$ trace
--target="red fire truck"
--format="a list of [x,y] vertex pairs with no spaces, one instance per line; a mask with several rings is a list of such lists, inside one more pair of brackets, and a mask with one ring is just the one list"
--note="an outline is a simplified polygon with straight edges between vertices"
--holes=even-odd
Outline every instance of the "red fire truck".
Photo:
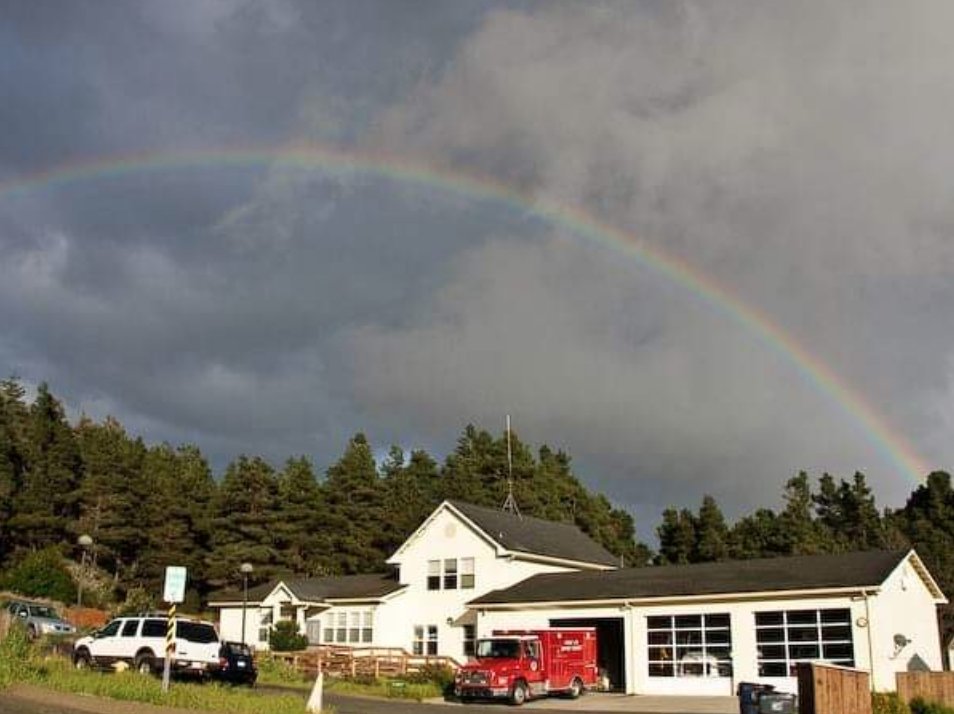
[[586,689],[595,688],[599,680],[597,662],[597,640],[595,628],[550,628],[552,629],[494,631],[492,637],[478,640],[476,644],[476,660],[461,667],[455,678],[455,694],[461,698],[508,698],[513,705],[520,705],[530,698],[552,694],[563,694],[575,699]]

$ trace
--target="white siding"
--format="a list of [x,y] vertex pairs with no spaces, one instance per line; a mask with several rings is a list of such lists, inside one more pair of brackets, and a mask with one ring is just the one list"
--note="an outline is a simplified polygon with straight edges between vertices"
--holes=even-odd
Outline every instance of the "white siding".
[[[933,670],[942,670],[941,649],[934,598],[925,583],[907,559],[888,578],[877,595],[870,599],[870,614],[874,660],[874,687],[880,691],[893,691],[895,687],[895,672],[907,670],[909,660],[916,654]],[[911,642],[896,653],[894,641],[895,635],[902,635]]]

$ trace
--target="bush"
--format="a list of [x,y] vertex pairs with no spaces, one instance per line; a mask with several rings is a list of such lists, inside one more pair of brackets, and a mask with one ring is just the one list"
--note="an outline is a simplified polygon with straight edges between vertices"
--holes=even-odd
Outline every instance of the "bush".
[[954,714],[954,709],[945,706],[936,702],[929,702],[919,697],[914,699],[910,703],[910,711],[914,714]]
[[897,693],[893,692],[889,693],[872,693],[872,714],[911,714],[911,710],[905,702],[901,700]]
[[442,690],[447,690],[447,688],[453,685],[455,674],[454,669],[446,665],[430,664],[426,664],[417,672],[408,674],[405,678],[407,682],[415,684],[424,684],[431,683],[436,685]]
[[297,623],[290,620],[281,620],[275,624],[269,634],[269,645],[273,651],[293,651],[305,649],[308,645],[308,641],[307,637],[299,633]]
[[40,551],[28,553],[10,570],[0,583],[0,586],[28,597],[44,597],[64,603],[74,602],[77,594],[76,587],[60,554],[55,548],[50,547]]
[[14,683],[30,681],[37,677],[37,659],[35,651],[23,626],[15,623],[10,628],[5,638],[0,641],[0,690]]
[[304,682],[305,678],[302,673],[298,672],[292,665],[282,660],[265,655],[258,658],[257,662],[258,670],[258,682],[268,684],[295,684]]

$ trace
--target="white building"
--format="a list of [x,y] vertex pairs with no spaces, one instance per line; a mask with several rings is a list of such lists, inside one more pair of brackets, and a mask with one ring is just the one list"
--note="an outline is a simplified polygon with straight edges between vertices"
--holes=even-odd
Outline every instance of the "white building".
[[[395,573],[281,581],[250,591],[244,640],[265,648],[268,629],[278,619],[295,619],[313,644],[400,648],[416,654],[440,654],[462,662],[472,650],[474,640],[498,629],[562,626],[595,626],[599,637],[599,661],[615,689],[630,693],[733,694],[738,681],[770,683],[785,691],[797,691],[793,670],[797,662],[820,660],[871,670],[877,690],[893,690],[895,671],[920,668],[943,669],[935,607],[947,600],[915,552],[867,552],[615,570],[613,557],[574,527],[451,501],[443,502],[388,560]],[[233,595],[216,597],[209,605],[221,609],[220,629],[223,639],[241,640],[242,598]]]
[[544,573],[605,570],[613,568],[617,559],[573,526],[527,517],[520,518],[505,512],[454,501],[444,501],[387,561],[394,575],[361,575],[280,581],[250,590],[244,639],[242,635],[242,594],[222,594],[211,599],[209,606],[220,609],[220,634],[225,639],[246,641],[258,648],[266,648],[268,628],[279,619],[295,619],[311,643],[401,648],[417,654],[441,654],[463,663],[471,650],[475,638],[476,612],[467,609],[466,603],[476,597]]
[[[880,691],[895,689],[895,671],[943,668],[936,609],[946,598],[915,552],[871,552],[777,558],[621,570],[597,574],[582,573],[536,576],[503,591],[492,592],[470,602],[478,614],[478,635],[510,627],[536,627],[591,624],[599,629],[602,665],[619,688],[629,693],[731,695],[739,681],[769,683],[784,691],[796,692],[795,664],[817,660],[873,671],[873,686]],[[603,651],[602,643],[613,642],[613,650]]]

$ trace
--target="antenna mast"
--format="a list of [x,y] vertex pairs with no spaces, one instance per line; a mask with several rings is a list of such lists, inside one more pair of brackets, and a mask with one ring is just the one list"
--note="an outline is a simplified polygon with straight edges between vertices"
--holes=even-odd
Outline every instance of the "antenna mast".
[[506,417],[506,433],[507,451],[508,473],[507,486],[508,484],[508,495],[502,507],[503,511],[508,512],[518,517],[522,517],[513,492],[512,454],[511,437],[511,424],[509,413]]

